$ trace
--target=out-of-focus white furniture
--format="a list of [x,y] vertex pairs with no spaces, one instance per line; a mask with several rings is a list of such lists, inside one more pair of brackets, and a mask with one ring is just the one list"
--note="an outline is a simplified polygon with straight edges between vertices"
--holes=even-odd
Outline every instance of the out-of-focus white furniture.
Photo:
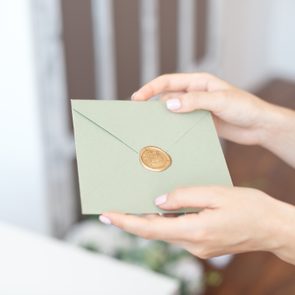
[[139,294],[143,295],[148,294],[158,295],[178,294],[179,285],[178,281],[172,279],[129,264],[124,263],[105,256],[93,253],[76,247],[63,242],[20,229],[10,225],[0,223],[0,294],[12,295],[58,295],[103,294],[110,295],[114,294],[127,295]]

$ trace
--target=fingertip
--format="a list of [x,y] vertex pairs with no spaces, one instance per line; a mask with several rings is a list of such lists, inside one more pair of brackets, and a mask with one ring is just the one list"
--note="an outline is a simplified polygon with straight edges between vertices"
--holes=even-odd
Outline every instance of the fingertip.
[[111,219],[110,218],[106,216],[101,214],[99,217],[100,222],[105,223],[103,224],[111,225],[112,223]]
[[134,92],[131,96],[131,100],[136,100],[137,92]]
[[177,204],[172,200],[171,201],[171,196],[169,196],[169,193],[158,196],[154,201],[154,204],[158,207],[165,210],[173,210],[178,208],[175,208]]
[[145,100],[145,98],[141,91],[137,91],[133,93],[131,97],[131,100],[136,101],[140,101]]
[[112,225],[119,228],[122,228],[123,226],[125,214],[124,213],[116,212],[110,211],[112,212],[104,212],[104,213],[100,215],[99,220],[103,223],[108,225]]
[[158,196],[155,200],[154,202],[156,206],[160,207],[161,206],[166,203],[167,199],[167,194],[163,194],[165,195]]

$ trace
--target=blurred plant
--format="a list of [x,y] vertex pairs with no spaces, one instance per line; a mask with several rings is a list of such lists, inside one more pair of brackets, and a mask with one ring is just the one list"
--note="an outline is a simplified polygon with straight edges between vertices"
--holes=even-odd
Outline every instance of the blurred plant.
[[126,262],[132,263],[162,274],[172,277],[179,280],[181,284],[180,294],[186,295],[195,294],[201,294],[204,287],[205,278],[202,264],[193,256],[179,247],[160,241],[156,241],[146,240],[124,232],[115,227],[108,227],[99,223],[95,220],[86,220],[76,225],[69,233],[66,238],[67,241],[83,247],[89,250],[111,256]]
[[209,271],[206,273],[205,282],[206,285],[211,287],[215,287],[215,288],[220,286],[223,280],[221,272],[212,270],[213,271]]

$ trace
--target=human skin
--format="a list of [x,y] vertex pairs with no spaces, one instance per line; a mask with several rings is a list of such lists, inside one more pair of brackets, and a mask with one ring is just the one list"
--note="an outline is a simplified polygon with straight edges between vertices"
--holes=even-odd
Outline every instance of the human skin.
[[[126,231],[147,239],[163,240],[180,246],[194,255],[204,259],[225,254],[255,251],[270,251],[285,261],[295,264],[295,207],[275,199],[261,191],[252,188],[211,186],[203,187],[180,187],[161,196],[155,196],[155,203],[160,209],[171,210],[190,207],[202,209],[200,213],[195,213],[170,217],[154,214],[138,216],[114,212],[106,212],[100,215],[100,220],[107,224],[112,224]],[[206,73],[195,73],[191,74],[170,74],[161,76],[146,84],[131,97],[135,101],[144,101],[158,94],[170,111],[177,113],[189,112],[200,109],[205,109],[212,113],[216,128],[220,137],[240,144],[251,145],[259,145],[271,151],[291,166],[295,168],[295,112],[266,102],[251,94],[241,90],[218,78]]]

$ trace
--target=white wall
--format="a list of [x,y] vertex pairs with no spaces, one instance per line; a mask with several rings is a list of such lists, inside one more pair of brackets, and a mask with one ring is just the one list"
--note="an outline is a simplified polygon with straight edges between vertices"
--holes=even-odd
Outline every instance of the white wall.
[[269,43],[270,41],[270,27],[273,21],[270,17],[271,1],[267,0],[262,0],[258,1],[254,0],[241,1],[231,0],[223,1],[222,10],[222,17],[221,30],[222,34],[221,41],[221,52],[220,56],[221,62],[220,67],[222,77],[238,86],[245,88],[255,88],[255,86],[265,81],[270,74],[271,63]]
[[258,1],[254,0],[241,1],[231,0],[227,0],[222,3],[222,19],[221,28],[222,35],[220,60],[221,58],[220,71],[222,77],[238,86],[251,90],[260,86],[269,79],[274,78],[285,78],[295,80],[295,20],[294,16],[295,8],[295,2],[292,0],[262,0]]
[[272,20],[270,49],[272,58],[272,71],[276,73],[285,78],[295,80],[295,19],[294,15],[295,11],[295,0],[279,0],[281,1],[272,0],[271,18]]
[[31,27],[30,0],[16,0],[12,1],[0,0],[0,101],[0,217],[0,221],[7,221],[43,232],[49,232],[48,213],[47,209],[44,171],[45,165],[42,152],[42,140],[38,108],[33,45],[33,39]]

